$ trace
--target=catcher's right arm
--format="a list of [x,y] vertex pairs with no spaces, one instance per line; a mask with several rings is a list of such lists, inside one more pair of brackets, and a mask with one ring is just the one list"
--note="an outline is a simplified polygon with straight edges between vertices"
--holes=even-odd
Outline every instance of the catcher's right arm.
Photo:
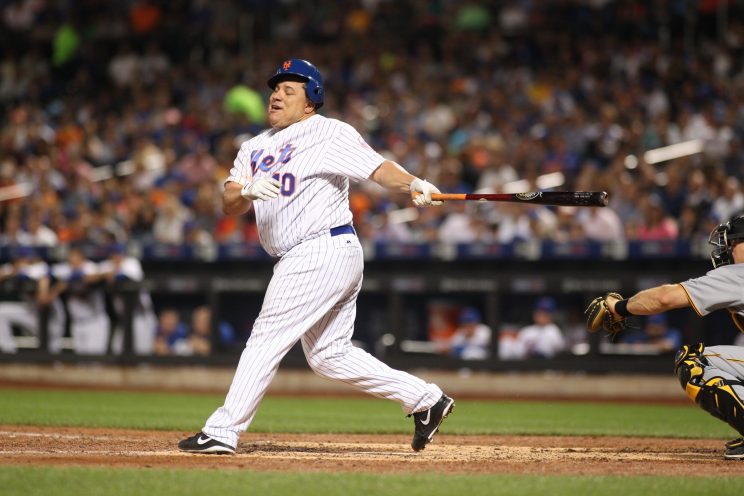
[[588,331],[595,332],[602,328],[612,337],[626,328],[626,317],[614,313],[610,310],[609,301],[619,301],[624,298],[618,293],[611,292],[596,298],[589,304],[584,313],[586,315]]

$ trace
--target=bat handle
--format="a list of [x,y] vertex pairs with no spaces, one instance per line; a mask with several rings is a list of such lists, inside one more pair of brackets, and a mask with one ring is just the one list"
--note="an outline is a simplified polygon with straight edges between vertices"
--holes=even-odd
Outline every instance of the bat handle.
[[[432,193],[431,196],[432,201],[462,200],[466,199],[464,195],[452,193]],[[411,191],[411,199],[417,198],[424,193],[418,191]]]
[[466,200],[466,194],[447,193],[432,193],[432,200],[437,201]]
[[[433,201],[440,201],[461,200],[465,200],[466,194],[442,193],[432,193],[431,197]],[[415,191],[411,193],[411,194],[414,199],[423,193]]]

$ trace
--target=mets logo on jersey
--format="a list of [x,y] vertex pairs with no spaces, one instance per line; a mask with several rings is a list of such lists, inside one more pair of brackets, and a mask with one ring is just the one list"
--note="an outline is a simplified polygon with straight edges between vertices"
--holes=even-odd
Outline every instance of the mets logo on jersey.
[[296,149],[296,147],[290,143],[287,143],[278,150],[278,157],[270,154],[263,157],[265,150],[263,149],[255,150],[251,152],[250,161],[251,169],[254,174],[259,170],[266,172],[276,166],[279,166],[290,161]]
[[290,69],[291,65],[291,60],[287,60],[283,62],[283,70],[286,71]]

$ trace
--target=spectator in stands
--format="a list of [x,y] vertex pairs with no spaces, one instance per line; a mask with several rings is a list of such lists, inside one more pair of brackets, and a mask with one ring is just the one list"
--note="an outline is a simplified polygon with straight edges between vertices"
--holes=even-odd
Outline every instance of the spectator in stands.
[[159,316],[159,320],[154,349],[156,355],[166,356],[171,355],[186,355],[190,354],[188,327],[181,321],[180,313],[175,308],[168,308],[162,310]]
[[129,43],[122,43],[117,54],[110,59],[108,67],[109,76],[116,86],[123,88],[130,86],[136,83],[139,75],[138,67],[139,61],[139,57],[132,48]]
[[505,324],[500,328],[498,336],[498,356],[500,360],[520,360],[525,357],[525,353],[522,344],[519,340],[519,326],[510,324]]
[[644,329],[626,331],[622,339],[623,342],[633,344],[641,344],[650,346],[656,351],[660,353],[665,353],[672,352],[680,348],[683,343],[683,337],[680,330],[669,326],[668,320],[666,314],[655,314],[646,317]]
[[642,215],[640,209],[640,199],[644,196],[643,192],[639,187],[639,182],[635,176],[624,170],[617,176],[615,189],[610,191],[608,207],[613,209],[618,215],[625,226],[626,232],[624,238],[635,239],[635,231],[641,220]]
[[664,209],[662,202],[656,195],[652,194],[643,199],[642,214],[642,218],[637,230],[636,239],[643,241],[649,241],[672,240],[677,238],[678,234],[678,227],[674,219],[670,217]]
[[508,243],[530,239],[532,236],[531,217],[527,210],[522,206],[514,204],[504,204],[503,208],[499,209],[498,213],[491,219],[496,225],[496,240],[501,243]]
[[[744,4],[723,1],[730,23],[715,35],[701,23],[691,28],[701,48],[693,52],[667,49],[658,38],[635,35],[656,31],[659,16],[676,16],[677,3],[669,2],[657,9],[636,9],[630,34],[626,22],[604,23],[599,42],[592,29],[573,31],[570,46],[558,43],[557,56],[543,60],[540,55],[556,49],[553,41],[576,17],[576,2],[518,4],[498,2],[477,7],[483,19],[502,19],[519,11],[521,30],[529,37],[504,37],[498,22],[479,24],[477,31],[485,42],[478,51],[454,20],[465,9],[456,2],[444,2],[434,13],[425,2],[363,2],[344,17],[352,22],[329,22],[329,28],[301,39],[302,50],[314,50],[319,60],[328,60],[330,78],[350,90],[345,98],[330,97],[323,110],[364,130],[368,141],[424,177],[436,177],[443,190],[454,192],[478,187],[498,189],[522,179],[532,186],[540,172],[565,171],[567,189],[590,171],[591,185],[608,185],[611,205],[628,231],[627,239],[672,239],[674,226],[686,236],[708,235],[703,225],[695,233],[682,199],[704,219],[720,183],[727,184],[715,209],[720,222],[740,201],[736,192],[729,203],[724,197],[742,173],[742,129],[735,117],[744,114],[744,102],[734,90],[742,71],[737,57],[719,55],[740,52],[735,33],[742,31]],[[273,65],[272,43],[281,38],[290,52],[305,29],[303,15],[282,18],[283,2],[262,2],[255,15],[284,19],[256,32],[254,70],[243,75],[233,20],[247,7],[239,2],[221,2],[219,10],[198,0],[186,0],[178,10],[157,2],[116,3],[93,11],[81,2],[10,2],[0,22],[0,103],[0,155],[13,173],[0,178],[34,186],[17,214],[0,205],[4,238],[14,237],[19,226],[30,229],[29,203],[43,205],[39,219],[56,233],[61,245],[85,238],[93,205],[107,205],[110,195],[128,198],[127,190],[148,194],[147,204],[138,209],[118,208],[112,213],[129,238],[151,241],[156,193],[168,180],[180,183],[171,191],[189,218],[197,206],[187,200],[216,167],[227,168],[235,150],[224,150],[235,136],[256,133],[256,124],[220,108],[229,87],[235,79],[257,89]],[[77,19],[76,31],[87,34],[73,58],[53,67],[46,55],[56,26],[50,21],[61,16]],[[551,230],[534,230],[506,205],[485,217],[501,242],[553,236]],[[644,167],[640,152],[694,138],[704,140],[704,153],[666,163],[667,185],[656,165]],[[375,41],[390,28],[392,18],[437,27],[435,37]],[[639,207],[653,191],[662,195],[668,217],[661,225],[641,223]],[[432,241],[447,215],[408,224],[411,240]],[[623,2],[601,2],[593,7],[593,19],[623,19],[628,9]],[[353,219],[360,233],[375,233],[361,224],[375,221],[385,199],[365,191],[371,214]],[[157,238],[167,243],[181,243],[182,230],[171,221],[159,223]],[[110,188],[96,180],[105,164],[117,174]],[[620,54],[610,49],[632,36],[635,50]],[[335,12],[336,4],[331,0],[318,0],[315,12]],[[668,67],[685,67],[684,77],[670,80]],[[337,46],[349,47],[349,56],[338,62]],[[575,60],[580,70],[564,70],[567,59]]]
[[106,311],[105,296],[102,286],[103,276],[100,272],[97,264],[86,258],[81,246],[73,245],[69,249],[66,262],[54,265],[52,269],[53,277],[63,283],[66,294],[66,304],[70,322],[70,331],[73,342],[73,348],[76,353],[83,355],[104,355],[108,349],[110,333],[110,320]]
[[40,211],[29,212],[27,224],[27,231],[29,238],[29,245],[36,247],[52,247],[58,245],[58,237],[56,233],[42,222]]
[[726,178],[722,187],[721,195],[713,202],[712,213],[720,219],[728,219],[733,217],[744,210],[744,192],[742,191],[740,178],[731,176]]
[[532,315],[533,323],[521,329],[517,338],[525,358],[551,358],[565,350],[566,345],[564,337],[559,327],[554,321],[554,314],[557,308],[555,300],[550,297],[541,297],[535,304]]
[[[133,352],[139,355],[149,355],[153,353],[155,338],[157,330],[157,318],[153,309],[153,305],[149,292],[140,287],[133,294],[134,288],[123,286],[127,281],[141,283],[144,279],[144,273],[140,261],[136,258],[128,255],[126,245],[115,243],[109,247],[108,258],[100,264],[99,269],[108,284],[107,289],[112,293],[112,303],[116,319],[112,339],[112,351],[116,354],[122,353],[124,334],[128,320],[131,319]],[[133,298],[131,313],[127,313],[127,298]]]
[[688,197],[688,192],[685,183],[685,179],[684,172],[681,167],[670,166],[665,169],[666,173],[666,183],[659,188],[656,193],[663,207],[663,210],[669,214],[673,218],[678,218],[682,208],[686,202]]
[[64,286],[55,283],[51,280],[47,263],[40,259],[32,247],[18,247],[12,251],[13,262],[0,267],[0,282],[3,295],[0,305],[0,353],[15,353],[17,349],[12,330],[13,326],[21,326],[38,338],[41,332],[39,319],[41,310],[47,308],[49,312],[47,325],[48,335],[48,350],[53,353],[61,352],[61,340],[64,330],[64,310],[59,296]]
[[464,243],[487,242],[493,241],[494,236],[488,225],[482,217],[474,214],[469,211],[467,202],[454,201],[447,204],[446,208],[448,212],[444,220],[438,229],[438,241],[446,243]]
[[28,232],[25,231],[22,227],[20,212],[16,211],[17,212],[11,212],[6,216],[4,228],[3,232],[0,235],[0,245],[5,246],[30,246],[32,239]]
[[467,307],[461,310],[458,319],[458,326],[455,330],[448,344],[447,350],[451,356],[465,360],[482,360],[487,359],[490,355],[491,336],[492,334],[491,328],[482,322],[482,318],[480,312],[475,308],[471,307]]
[[577,218],[579,211],[578,207],[564,206],[556,208],[556,224],[549,237],[555,241],[563,243],[574,241],[581,241],[587,239],[582,225]]
[[625,238],[624,228],[620,219],[616,212],[610,207],[602,208],[582,208],[577,212],[576,219],[577,223],[581,225],[583,231],[587,239],[600,242],[614,242],[623,241]]
[[696,236],[701,236],[700,226],[702,221],[699,209],[690,204],[685,204],[682,208],[678,221],[679,229],[679,237],[682,239],[694,240]]
[[167,244],[180,244],[184,238],[185,228],[190,216],[188,209],[184,206],[176,196],[169,193],[164,202],[157,211],[155,220],[153,226],[153,230],[155,241]]
[[196,145],[194,151],[185,155],[176,165],[176,170],[180,177],[184,179],[188,185],[196,185],[212,179],[217,168],[217,163],[213,156],[209,153],[209,148],[207,143],[203,141],[199,141]]
[[190,333],[188,338],[191,354],[205,356],[210,354],[212,349],[212,315],[211,310],[208,306],[204,305],[194,309],[191,316],[191,326]]

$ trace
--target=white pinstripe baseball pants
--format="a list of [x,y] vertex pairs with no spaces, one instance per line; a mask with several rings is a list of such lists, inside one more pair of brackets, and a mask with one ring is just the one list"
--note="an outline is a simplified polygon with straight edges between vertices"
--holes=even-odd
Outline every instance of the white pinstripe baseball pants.
[[277,262],[264,299],[263,305],[241,357],[224,404],[207,419],[203,432],[213,438],[236,447],[239,435],[248,428],[281,360],[299,339],[310,366],[319,376],[344,382],[366,393],[398,402],[406,413],[426,410],[437,402],[442,393],[440,388],[405,372],[394,370],[371,355],[351,345],[356,310],[356,300],[362,284],[363,260],[362,249],[356,236],[352,234],[331,235],[326,233],[297,245]]

